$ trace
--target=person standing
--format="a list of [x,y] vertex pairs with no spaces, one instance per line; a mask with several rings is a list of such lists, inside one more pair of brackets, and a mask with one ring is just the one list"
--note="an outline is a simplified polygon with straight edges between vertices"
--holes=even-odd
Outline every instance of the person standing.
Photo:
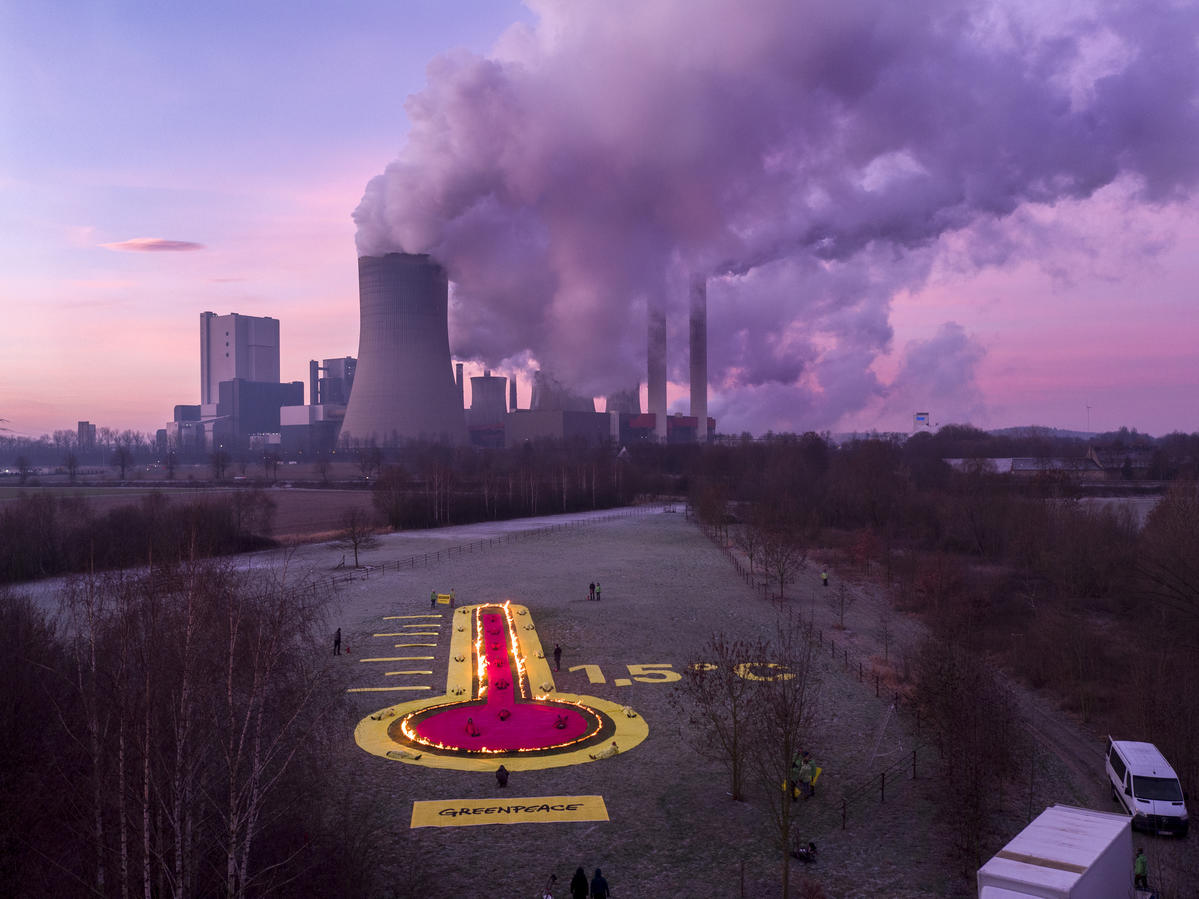
[[827,588],[829,583],[827,571],[821,571],[821,578],[823,587]]
[[589,586],[589,600],[595,601],[596,597],[596,585],[593,581]]
[[589,885],[584,869],[580,866],[577,869],[570,883],[570,891],[572,899],[588,899]]
[[609,899],[610,895],[610,890],[607,882],[599,868],[596,868],[594,876],[591,881],[590,890],[591,899]]
[[339,626],[335,633],[333,643],[333,655],[340,655],[341,645],[341,630]]
[[1147,859],[1142,848],[1137,848],[1134,863],[1134,887],[1148,890],[1147,873]]
[[601,584],[597,581],[595,585],[595,597],[596,601],[600,601],[601,597]]
[[804,752],[802,762],[799,772],[800,789],[804,799],[809,798],[814,795],[814,788],[813,781],[815,774],[815,767],[809,752]]
[[560,671],[560,665],[562,653],[560,645],[556,644],[553,651],[553,655],[556,671]]
[[431,590],[431,608],[435,608],[437,600],[437,594],[436,590]]

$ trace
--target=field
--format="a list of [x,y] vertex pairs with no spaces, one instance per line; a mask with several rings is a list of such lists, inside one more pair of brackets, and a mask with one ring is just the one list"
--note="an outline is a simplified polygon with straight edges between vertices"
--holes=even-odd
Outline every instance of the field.
[[[649,724],[649,738],[627,754],[581,766],[514,772],[505,794],[514,797],[602,795],[610,822],[409,829],[413,800],[490,798],[500,795],[492,774],[428,769],[368,755],[352,741],[353,728],[362,717],[411,695],[350,692],[347,711],[330,725],[344,733],[347,788],[380,801],[390,854],[378,861],[398,896],[533,895],[554,872],[561,894],[576,866],[603,869],[617,896],[735,896],[777,895],[780,881],[778,853],[759,785],[744,804],[727,797],[727,776],[719,762],[701,757],[665,683],[613,684],[633,665],[669,665],[675,672],[700,655],[712,632],[767,636],[774,627],[776,604],[744,584],[727,558],[680,513],[658,513],[606,521],[495,545],[414,570],[363,576],[340,590],[338,619],[349,653],[331,661],[332,674],[352,689],[397,683],[385,675],[386,663],[359,661],[400,652],[431,653],[433,675],[403,681],[444,688],[448,637],[429,650],[396,650],[387,616],[428,613],[430,589],[455,590],[460,604],[510,599],[528,606],[543,644],[559,643],[565,652],[557,689],[630,704]],[[799,806],[798,829],[822,850],[816,866],[796,866],[792,884],[807,875],[831,896],[941,897],[974,895],[974,886],[949,859],[947,827],[937,821],[931,800],[934,750],[923,743],[912,716],[894,705],[884,679],[876,697],[870,666],[890,670],[881,657],[881,622],[886,621],[888,656],[899,659],[920,625],[880,609],[880,602],[859,587],[842,629],[813,568],[791,590],[790,604],[821,631],[821,710],[809,747],[824,770],[817,797]],[[370,564],[520,531],[518,522],[391,536],[362,560]],[[1094,803],[1091,785],[1075,788],[1069,771],[1048,754],[1040,768],[1035,812],[1053,802]],[[292,561],[325,568],[338,557],[327,546],[300,549]],[[587,584],[594,579],[603,583],[603,602],[587,602]],[[596,665],[605,683],[590,683],[587,672],[567,668]],[[842,829],[842,795],[852,796]],[[889,771],[884,792],[877,775]]]

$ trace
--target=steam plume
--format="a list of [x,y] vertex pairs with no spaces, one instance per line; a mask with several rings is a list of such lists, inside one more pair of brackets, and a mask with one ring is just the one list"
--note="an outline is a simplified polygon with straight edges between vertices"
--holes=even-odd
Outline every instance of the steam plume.
[[[790,415],[789,427],[822,427],[886,392],[869,367],[890,345],[889,303],[897,290],[921,284],[938,237],[1007,216],[1023,205],[1086,197],[1120,177],[1134,180],[1143,202],[1162,202],[1190,192],[1199,169],[1198,6],[1166,0],[1097,0],[1066,5],[969,0],[756,0],[536,0],[537,25],[511,28],[488,58],[454,51],[430,63],[427,88],[406,102],[412,129],[397,159],[369,183],[355,215],[359,253],[428,252],[443,263],[456,285],[451,338],[454,351],[494,367],[524,350],[575,388],[594,396],[620,389],[642,374],[646,308],[667,301],[680,316],[691,271],[712,271],[709,351],[714,413],[737,417],[721,424],[759,429]],[[954,376],[973,378],[972,362]]]

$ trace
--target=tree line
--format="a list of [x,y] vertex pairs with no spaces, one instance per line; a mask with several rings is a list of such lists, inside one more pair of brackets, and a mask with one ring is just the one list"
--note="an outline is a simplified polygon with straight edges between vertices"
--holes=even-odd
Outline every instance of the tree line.
[[12,593],[0,594],[0,629],[8,648],[2,659],[5,698],[0,736],[0,874],[11,896],[150,896],[367,895],[380,886],[373,881],[374,823],[369,796],[341,785],[333,756],[342,741],[326,723],[345,699],[327,675],[328,595],[310,585],[288,583],[285,571],[249,577],[217,561],[190,561],[137,574],[101,574],[75,579],[63,591],[57,616]]
[[243,490],[203,501],[173,502],[157,491],[135,502],[100,513],[82,496],[65,496],[43,491],[26,492],[0,505],[0,583],[10,583],[74,572],[114,569],[240,552],[272,545],[267,537],[276,505],[262,490]]
[[[1188,476],[1176,479],[1141,521],[1124,505],[1082,501],[1072,481],[1049,473],[1027,480],[998,475],[981,465],[951,470],[930,447],[936,438],[917,441],[862,440],[834,448],[816,434],[713,448],[696,459],[687,479],[692,508],[706,529],[738,551],[776,596],[787,594],[789,575],[773,566],[767,541],[788,542],[797,567],[813,552],[836,563],[840,577],[878,585],[897,610],[917,614],[928,623],[931,636],[926,646],[907,652],[896,678],[942,739],[937,799],[961,826],[956,835],[963,870],[973,870],[999,837],[994,824],[1003,813],[1023,812],[1035,775],[1035,751],[1003,686],[1002,673],[1056,694],[1064,706],[1100,733],[1156,743],[1174,765],[1191,796],[1199,789],[1199,695],[1192,688],[1199,671],[1199,484]],[[1194,463],[1193,446],[1176,459],[1180,471]]]

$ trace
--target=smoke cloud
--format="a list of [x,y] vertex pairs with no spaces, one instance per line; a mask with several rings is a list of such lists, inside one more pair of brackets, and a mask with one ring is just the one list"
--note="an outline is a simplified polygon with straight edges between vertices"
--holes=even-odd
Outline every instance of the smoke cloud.
[[[511,28],[488,57],[451,52],[430,63],[427,88],[406,101],[411,128],[398,158],[369,182],[356,212],[358,253],[428,252],[442,262],[455,284],[450,330],[453,351],[497,368],[507,359],[531,357],[581,392],[606,395],[644,376],[645,304],[664,302],[676,320],[685,315],[689,273],[710,271],[709,368],[721,430],[828,427],[843,415],[901,391],[879,383],[870,366],[891,348],[890,306],[897,292],[922,284],[941,236],[989,226],[1030,205],[1086,198],[1119,177],[1135,182],[1140,202],[1159,203],[1187,196],[1199,173],[1198,6],[1162,0],[1100,0],[1060,5],[971,0],[755,0],[536,0],[537,25]],[[952,325],[927,343],[954,352],[954,366],[919,368],[920,378],[973,384],[973,339]],[[672,321],[672,370],[685,382],[685,341]],[[978,259],[993,265],[1019,247],[1014,242]]]

